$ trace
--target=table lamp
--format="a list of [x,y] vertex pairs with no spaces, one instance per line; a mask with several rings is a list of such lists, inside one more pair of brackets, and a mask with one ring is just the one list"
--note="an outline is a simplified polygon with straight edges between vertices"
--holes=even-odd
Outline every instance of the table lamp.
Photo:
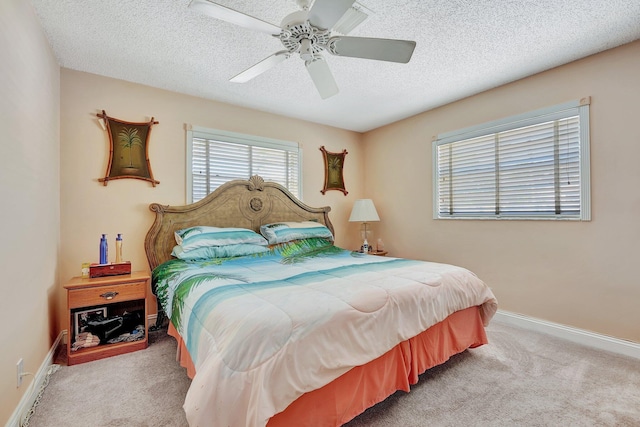
[[367,239],[367,222],[379,221],[380,219],[372,200],[370,199],[360,199],[355,201],[349,220],[349,222],[362,222],[364,226],[363,252],[368,252],[369,245]]

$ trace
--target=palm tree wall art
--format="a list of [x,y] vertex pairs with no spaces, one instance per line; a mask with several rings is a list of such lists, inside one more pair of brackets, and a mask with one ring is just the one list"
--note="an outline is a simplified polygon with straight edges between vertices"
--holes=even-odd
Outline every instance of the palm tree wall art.
[[323,145],[320,149],[324,156],[325,174],[324,188],[320,191],[323,195],[329,190],[335,190],[342,191],[346,197],[348,193],[345,187],[343,174],[343,170],[345,157],[348,153],[346,149],[341,152],[328,152]]
[[150,121],[141,123],[124,121],[107,116],[103,109],[97,116],[101,122],[102,127],[108,132],[110,149],[106,176],[97,180],[105,185],[111,180],[125,178],[133,178],[151,182],[154,187],[160,182],[153,178],[148,153],[148,144],[151,127],[159,123],[152,117]]

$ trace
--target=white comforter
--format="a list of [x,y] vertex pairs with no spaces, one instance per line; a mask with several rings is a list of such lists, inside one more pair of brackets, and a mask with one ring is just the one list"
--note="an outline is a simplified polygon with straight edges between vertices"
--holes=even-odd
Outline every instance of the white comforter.
[[265,426],[270,417],[283,410],[302,394],[321,387],[354,367],[371,361],[401,342],[420,333],[454,312],[473,306],[480,306],[485,326],[497,310],[496,300],[488,286],[466,269],[450,265],[374,256],[365,256],[336,248],[305,257],[289,257],[276,252],[266,255],[200,262],[169,261],[154,271],[154,284],[159,298],[185,342],[197,371],[187,395],[184,407],[190,426]]

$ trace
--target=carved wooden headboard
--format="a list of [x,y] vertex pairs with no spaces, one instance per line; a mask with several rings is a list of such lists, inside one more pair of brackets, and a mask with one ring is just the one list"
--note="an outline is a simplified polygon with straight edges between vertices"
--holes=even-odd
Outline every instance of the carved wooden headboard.
[[305,205],[280,184],[264,181],[260,176],[254,176],[247,180],[236,180],[227,182],[203,199],[193,204],[181,206],[171,206],[154,203],[148,208],[156,213],[156,218],[145,239],[145,251],[151,270],[171,258],[171,253],[175,243],[174,231],[191,226],[202,225],[221,227],[238,227],[251,229],[258,232],[261,225],[283,221],[293,221],[314,220],[326,225],[334,233],[333,226],[328,217],[331,207],[313,208]]

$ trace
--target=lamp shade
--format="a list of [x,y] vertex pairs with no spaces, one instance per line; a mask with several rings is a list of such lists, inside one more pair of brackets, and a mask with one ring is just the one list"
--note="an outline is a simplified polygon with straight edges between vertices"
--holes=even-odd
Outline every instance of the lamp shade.
[[370,199],[360,199],[355,201],[349,220],[349,222],[365,222],[380,221],[378,214],[372,200]]

